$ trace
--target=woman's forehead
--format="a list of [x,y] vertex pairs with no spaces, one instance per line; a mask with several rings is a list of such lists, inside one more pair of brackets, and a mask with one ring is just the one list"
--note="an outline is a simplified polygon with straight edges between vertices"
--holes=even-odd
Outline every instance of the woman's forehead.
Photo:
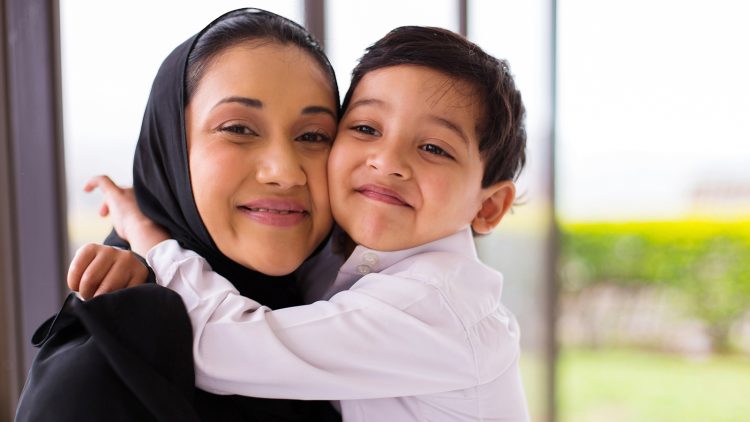
[[332,82],[327,72],[311,54],[298,46],[289,43],[285,44],[276,41],[262,40],[248,40],[223,49],[208,62],[196,87],[196,91],[201,90],[202,85],[210,84],[215,88],[218,83],[227,87],[235,86],[239,88],[256,82],[271,86],[276,86],[280,89],[294,89],[296,84],[311,85],[321,91],[323,95],[334,97]]

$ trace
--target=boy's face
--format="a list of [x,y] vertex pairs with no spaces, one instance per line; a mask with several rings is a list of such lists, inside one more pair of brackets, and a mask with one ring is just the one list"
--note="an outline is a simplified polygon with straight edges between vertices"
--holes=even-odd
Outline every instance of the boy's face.
[[472,88],[426,66],[398,65],[369,72],[361,80],[353,94],[347,111],[343,118],[328,162],[329,188],[334,218],[355,242],[370,248],[385,251],[409,248],[445,237],[469,226],[482,207],[487,192],[481,187],[484,166],[480,156],[476,128],[481,112]]

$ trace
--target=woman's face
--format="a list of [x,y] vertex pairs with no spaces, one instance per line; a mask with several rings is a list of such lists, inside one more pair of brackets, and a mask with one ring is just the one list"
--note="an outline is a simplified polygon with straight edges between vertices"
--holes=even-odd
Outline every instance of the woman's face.
[[269,275],[283,275],[294,271],[326,236],[332,225],[327,186],[326,165],[332,141],[336,134],[336,102],[328,77],[315,60],[300,48],[272,42],[249,41],[226,49],[211,61],[186,108],[186,124],[191,182],[195,201],[202,220],[220,251],[231,259],[245,266]]

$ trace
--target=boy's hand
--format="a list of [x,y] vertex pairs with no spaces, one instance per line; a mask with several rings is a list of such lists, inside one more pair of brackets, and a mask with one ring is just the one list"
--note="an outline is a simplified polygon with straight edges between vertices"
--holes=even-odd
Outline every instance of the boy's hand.
[[103,217],[110,216],[115,230],[119,236],[126,240],[129,240],[128,229],[133,229],[140,221],[149,219],[141,212],[136,202],[134,193],[132,188],[123,188],[117,185],[107,176],[103,175],[92,177],[84,187],[84,192],[91,192],[96,189],[99,188],[104,195],[104,199],[98,214]]
[[83,189],[87,192],[91,192],[97,188],[101,190],[104,195],[104,202],[99,212],[101,216],[111,216],[116,233],[130,243],[131,249],[145,257],[149,249],[164,240],[170,239],[166,231],[143,214],[137,204],[134,193],[132,188],[122,188],[114,183],[109,177],[101,175],[91,178]]
[[147,268],[132,252],[94,243],[89,243],[78,249],[70,265],[67,278],[68,287],[74,291],[78,291],[81,296],[87,300],[97,295],[144,283],[147,279],[149,273]]

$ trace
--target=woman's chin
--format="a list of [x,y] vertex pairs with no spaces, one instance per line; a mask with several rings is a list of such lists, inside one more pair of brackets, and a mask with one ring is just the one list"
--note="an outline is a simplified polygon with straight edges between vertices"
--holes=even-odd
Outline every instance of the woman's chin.
[[271,276],[284,276],[293,272],[301,265],[304,260],[304,257],[296,258],[289,255],[278,257],[280,256],[272,256],[268,257],[260,256],[256,254],[249,260],[236,261],[244,266],[255,271]]

